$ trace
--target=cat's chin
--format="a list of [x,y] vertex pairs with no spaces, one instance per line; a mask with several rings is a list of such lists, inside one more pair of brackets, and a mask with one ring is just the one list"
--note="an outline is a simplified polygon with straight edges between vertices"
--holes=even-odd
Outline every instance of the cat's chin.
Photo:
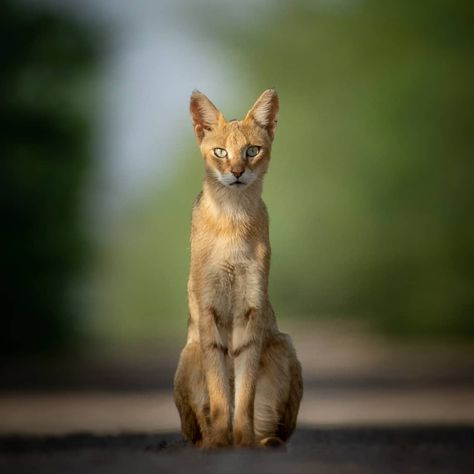
[[248,182],[236,181],[230,183],[224,180],[222,180],[218,178],[217,181],[221,186],[227,189],[240,190],[247,188],[251,183]]
[[229,183],[220,183],[225,187],[229,189],[238,190],[242,190],[248,187],[250,183],[236,182],[228,184]]

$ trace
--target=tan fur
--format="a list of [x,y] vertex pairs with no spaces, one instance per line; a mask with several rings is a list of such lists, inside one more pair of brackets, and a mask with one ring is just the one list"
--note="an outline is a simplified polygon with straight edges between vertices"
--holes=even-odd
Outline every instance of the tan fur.
[[[204,448],[265,445],[276,446],[287,440],[294,430],[303,389],[300,365],[289,337],[279,332],[268,296],[268,282],[270,259],[267,210],[261,198],[263,176],[267,172],[278,111],[278,96],[274,90],[267,90],[261,95],[243,121],[226,121],[218,109],[201,92],[193,92],[190,106],[195,132],[204,159],[206,172],[203,188],[194,205],[192,217],[190,274],[188,284],[189,318],[187,343],[181,354],[174,382],[176,403],[181,419],[184,437]],[[249,146],[261,147],[256,157],[246,157],[246,151]],[[227,155],[224,159],[215,156],[214,148],[226,149]],[[235,184],[237,178],[245,184]]]

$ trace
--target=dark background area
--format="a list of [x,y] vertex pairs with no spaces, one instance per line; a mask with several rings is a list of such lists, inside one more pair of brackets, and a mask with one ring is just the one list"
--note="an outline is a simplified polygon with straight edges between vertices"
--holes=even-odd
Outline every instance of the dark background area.
[[41,9],[26,8],[18,2],[2,1],[2,13],[0,19],[0,92],[0,150],[1,157],[0,192],[2,232],[1,243],[3,282],[1,286],[2,314],[2,330],[0,334],[0,352],[2,356],[34,355],[75,350],[81,333],[80,311],[73,299],[74,287],[86,265],[87,255],[81,211],[85,178],[91,160],[88,145],[92,117],[80,103],[80,80],[92,72],[97,54],[91,38],[71,20]]

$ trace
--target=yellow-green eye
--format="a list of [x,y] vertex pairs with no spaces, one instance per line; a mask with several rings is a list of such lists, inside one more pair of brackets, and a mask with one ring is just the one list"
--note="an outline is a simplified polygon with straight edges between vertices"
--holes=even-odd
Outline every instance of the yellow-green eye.
[[225,149],[221,148],[214,148],[214,150],[213,151],[215,156],[219,158],[224,158],[227,156],[227,152]]
[[249,157],[255,157],[260,151],[260,147],[258,146],[251,146],[247,148],[246,152],[246,156]]

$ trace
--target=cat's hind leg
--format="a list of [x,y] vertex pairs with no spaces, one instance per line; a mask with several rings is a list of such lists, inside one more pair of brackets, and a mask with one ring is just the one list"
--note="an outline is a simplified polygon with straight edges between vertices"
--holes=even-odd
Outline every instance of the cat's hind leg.
[[263,446],[280,446],[290,437],[296,427],[296,421],[303,390],[301,368],[289,336],[280,333],[275,335],[265,344],[262,354],[256,388],[254,407],[254,426],[256,441]]
[[174,397],[181,421],[181,427],[184,438],[190,441],[194,444],[200,445],[203,438],[206,438],[209,430],[209,398],[202,363],[202,355],[200,345],[197,341],[187,344],[182,351],[174,380]]

